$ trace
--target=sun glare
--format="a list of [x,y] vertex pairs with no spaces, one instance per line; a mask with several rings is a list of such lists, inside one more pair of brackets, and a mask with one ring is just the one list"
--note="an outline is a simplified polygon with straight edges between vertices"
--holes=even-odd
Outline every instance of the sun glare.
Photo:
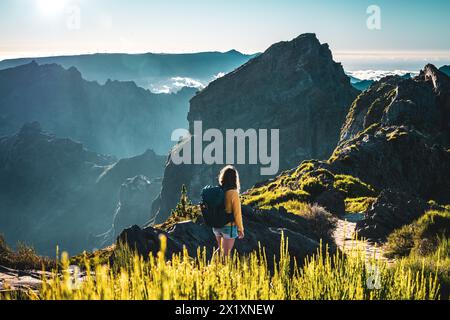
[[65,6],[66,1],[64,0],[36,0],[38,9],[40,13],[44,15],[49,16],[55,15],[63,13]]

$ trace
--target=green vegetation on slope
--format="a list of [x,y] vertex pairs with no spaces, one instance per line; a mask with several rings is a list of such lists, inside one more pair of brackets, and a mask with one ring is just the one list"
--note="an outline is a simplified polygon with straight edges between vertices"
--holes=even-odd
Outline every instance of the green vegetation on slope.
[[437,276],[440,287],[441,298],[448,300],[450,297],[450,239],[445,238],[438,241],[438,244],[434,252],[431,253],[424,256],[416,251],[412,251],[408,257],[402,259],[402,261],[406,267],[414,272],[423,271],[426,276],[433,274]]
[[284,172],[280,176],[264,185],[255,187],[242,196],[243,203],[249,205],[261,208],[267,208],[284,206],[289,212],[291,207],[293,213],[301,214],[303,204],[308,203],[314,203],[314,199],[322,193],[326,191],[333,190],[338,192],[345,198],[375,197],[377,193],[373,187],[350,175],[335,174],[328,170],[319,166],[317,161],[304,161],[297,169]]
[[386,245],[386,255],[390,257],[403,257],[408,255],[412,252],[424,256],[434,253],[439,245],[439,239],[449,238],[450,228],[450,210],[446,209],[442,210],[431,210],[426,213],[416,221],[412,223],[394,231],[388,238]]
[[436,210],[431,210],[426,213],[416,221],[399,229],[394,231],[388,238],[385,248],[385,256],[392,258],[402,258],[402,261],[413,271],[424,270],[425,274],[436,273],[441,289],[441,296],[447,300],[450,296],[450,243],[449,239],[450,229],[450,208],[446,206]]
[[374,203],[377,198],[373,197],[360,197],[356,198],[349,198],[345,199],[345,208],[347,213],[363,213],[367,210],[368,210],[370,206]]

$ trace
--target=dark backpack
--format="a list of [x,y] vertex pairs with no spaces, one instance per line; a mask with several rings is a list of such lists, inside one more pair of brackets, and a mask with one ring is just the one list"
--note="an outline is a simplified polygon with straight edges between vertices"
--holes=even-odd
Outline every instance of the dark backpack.
[[210,185],[204,187],[201,193],[202,202],[201,203],[201,208],[202,212],[206,225],[215,228],[221,228],[230,222],[234,221],[234,215],[226,213],[225,208],[225,193],[223,189],[219,186],[208,186]]

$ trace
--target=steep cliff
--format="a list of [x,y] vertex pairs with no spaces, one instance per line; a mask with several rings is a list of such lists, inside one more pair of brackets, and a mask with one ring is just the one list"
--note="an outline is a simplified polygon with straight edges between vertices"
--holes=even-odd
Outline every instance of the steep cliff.
[[[340,64],[333,61],[328,45],[320,43],[314,34],[304,34],[291,41],[274,44],[262,54],[231,73],[209,84],[207,88],[198,93],[191,101],[188,117],[191,134],[194,134],[194,121],[202,121],[203,129],[216,128],[223,132],[227,129],[280,129],[279,151],[280,170],[292,168],[304,159],[329,157],[339,138],[339,132],[349,106],[357,94],[357,90],[352,87]],[[181,185],[187,185],[190,196],[197,201],[202,185],[216,183],[216,176],[221,165],[175,165],[169,161],[164,174],[163,186],[160,198],[154,204],[155,210],[159,212],[158,221],[164,221],[176,203]],[[260,165],[238,165],[244,190],[260,180],[266,180],[269,176],[260,176]],[[181,143],[173,149],[182,148]],[[182,143],[189,143],[190,138]]]
[[431,139],[436,142],[440,142],[444,146],[449,144],[450,104],[450,82],[449,77],[432,65],[426,65],[424,69],[419,76],[413,79],[407,79],[397,76],[390,76],[382,79],[361,95],[354,102],[347,117],[341,133],[341,142],[351,139],[358,133],[368,128],[375,123],[383,126],[397,126],[402,125],[410,127],[425,133]]

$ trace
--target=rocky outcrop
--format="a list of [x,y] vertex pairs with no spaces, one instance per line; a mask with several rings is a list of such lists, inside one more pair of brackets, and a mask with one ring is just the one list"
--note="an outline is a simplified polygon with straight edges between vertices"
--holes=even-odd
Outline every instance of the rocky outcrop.
[[338,147],[330,160],[331,166],[335,172],[343,173],[358,177],[380,191],[386,188],[398,190],[419,196],[424,199],[434,199],[446,204],[450,201],[448,191],[450,187],[450,182],[448,178],[448,172],[450,172],[450,154],[445,147],[435,144],[429,138],[419,131],[403,126],[395,126],[383,127],[375,125],[360,133],[354,138],[344,142]]
[[[99,246],[94,236],[111,228],[122,182],[126,182],[121,199],[125,206],[118,217],[117,223],[127,226],[145,222],[151,218],[150,203],[158,194],[160,183],[154,179],[161,177],[165,160],[151,151],[137,157],[118,161],[114,158],[89,151],[81,144],[68,139],[61,139],[43,131],[37,122],[25,125],[16,135],[0,138],[0,230],[12,244],[21,241],[34,246],[39,254],[54,256],[56,245],[72,254]],[[140,191],[134,193],[133,186],[140,178],[130,181],[125,180],[142,174],[153,182],[141,190],[149,199],[135,197]],[[147,205],[148,211],[137,209]]]
[[365,219],[357,223],[356,229],[358,236],[378,241],[384,241],[386,238],[392,231],[412,222],[424,214],[428,207],[426,202],[415,196],[402,192],[397,192],[387,189],[382,191],[377,199],[365,214]]
[[[193,127],[195,121],[202,121],[203,129],[216,128],[223,132],[227,129],[280,129],[280,171],[292,168],[304,159],[329,157],[338,140],[340,128],[350,105],[358,91],[352,87],[340,64],[333,61],[331,52],[326,44],[321,44],[314,34],[304,34],[291,41],[274,44],[262,54],[231,73],[209,84],[207,88],[198,93],[191,101],[188,117],[191,133],[194,134]],[[182,184],[187,185],[190,196],[194,201],[198,200],[201,188],[206,184],[215,184],[218,171],[222,165],[175,165],[169,161],[165,171],[160,199],[154,204],[158,211],[159,221],[164,221],[178,200],[178,195]],[[256,165],[237,165],[244,189],[270,177],[260,175],[260,167]]]
[[425,199],[434,199],[446,202],[450,201],[448,193],[450,186],[447,172],[450,172],[450,161],[448,149],[450,142],[450,99],[450,78],[431,65],[427,65],[417,78],[407,79],[399,77],[389,77],[385,78],[360,95],[353,104],[342,130],[340,143],[329,161],[335,170],[356,176],[380,190],[390,188],[417,195]]
[[446,146],[450,144],[450,78],[438,70],[432,65],[426,65],[424,69],[419,76],[409,80],[399,76],[389,76],[381,80],[360,95],[353,103],[341,132],[341,143],[352,139],[359,133],[375,124],[382,126],[405,126],[419,131],[428,137],[431,141]]
[[39,121],[44,129],[60,136],[67,137],[82,143],[92,150],[105,154],[110,154],[120,157],[128,157],[140,154],[150,148],[161,154],[166,154],[172,145],[171,136],[172,131],[179,128],[187,128],[186,115],[188,111],[188,102],[197,89],[185,88],[175,94],[155,94],[138,86],[132,81],[122,82],[109,80],[103,85],[85,80],[77,69],[72,67],[67,70],[56,64],[39,65],[34,61],[28,64],[0,71],[0,136],[15,134],[25,122]]
[[[260,210],[254,211],[247,207],[243,207],[243,217],[245,221],[245,238],[236,242],[235,248],[239,253],[244,254],[252,252],[258,248],[259,244],[264,247],[269,265],[273,262],[272,257],[280,253],[280,242],[282,231],[289,242],[289,253],[301,263],[306,255],[315,253],[319,247],[319,237],[312,232],[308,221],[302,217],[282,211],[274,210],[268,211]],[[132,248],[136,248],[139,253],[146,257],[149,253],[156,254],[160,248],[160,241],[159,236],[163,233],[167,238],[167,245],[166,256],[170,258],[173,253],[181,252],[184,245],[191,256],[196,256],[198,248],[206,247],[208,257],[210,257],[216,243],[212,229],[206,226],[201,217],[194,221],[179,222],[163,229],[150,227],[144,229],[134,226],[123,231],[117,241],[126,243]]]

